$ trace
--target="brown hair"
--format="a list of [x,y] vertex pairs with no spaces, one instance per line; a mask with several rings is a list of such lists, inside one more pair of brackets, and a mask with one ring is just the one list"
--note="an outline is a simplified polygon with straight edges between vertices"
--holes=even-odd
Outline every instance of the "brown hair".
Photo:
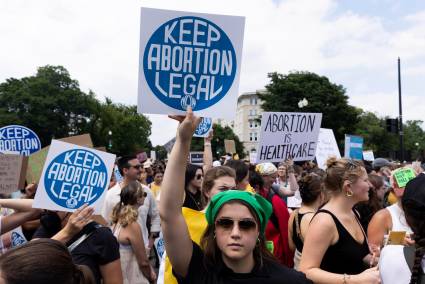
[[121,190],[120,197],[120,202],[115,205],[112,212],[111,220],[113,224],[118,223],[123,227],[125,227],[132,222],[137,221],[138,215],[138,211],[133,206],[138,203],[138,198],[141,198],[144,194],[142,186],[138,181],[131,181]]
[[[210,269],[217,266],[221,258],[221,252],[217,244],[215,237],[215,223],[207,226],[201,239],[201,247],[204,253],[204,264],[205,268]],[[271,253],[266,247],[266,243],[265,236],[260,233],[257,244],[253,251],[253,255],[255,263],[260,267],[262,267],[264,263],[264,260],[272,261],[276,261],[275,257]],[[257,228],[259,228],[260,221],[257,215],[250,205],[245,202],[241,200],[233,200],[224,204],[238,203],[247,207],[254,218],[257,224]]]
[[356,182],[360,176],[364,174],[364,170],[363,165],[361,162],[350,159],[345,158],[337,159],[334,157],[332,157],[327,160],[326,166],[327,164],[326,174],[324,179],[324,183],[326,190],[333,192],[341,192],[343,187],[344,181]]
[[323,178],[318,175],[314,174],[308,174],[302,178],[299,182],[299,189],[301,197],[303,203],[307,205],[311,204],[317,200],[317,198],[319,198],[322,191],[323,183]]
[[0,267],[3,279],[9,284],[24,284],[28,283],[37,284],[54,284],[58,283],[65,284],[94,284],[95,280],[90,269],[83,265],[75,265],[69,252],[66,246],[56,240],[48,239],[38,239],[27,243],[8,251],[0,257]]
[[234,178],[236,181],[236,175],[235,170],[229,167],[225,166],[219,166],[210,169],[204,174],[204,178],[202,184],[202,204],[204,208],[207,204],[208,202],[208,198],[205,193],[209,193],[213,187],[217,178],[228,176]]

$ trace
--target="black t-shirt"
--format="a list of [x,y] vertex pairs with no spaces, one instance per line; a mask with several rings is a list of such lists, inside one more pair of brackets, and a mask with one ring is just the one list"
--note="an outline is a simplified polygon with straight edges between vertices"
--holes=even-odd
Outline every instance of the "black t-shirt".
[[201,199],[201,191],[198,190],[195,194],[192,194],[190,191],[186,190],[185,191],[185,201],[184,199],[183,207],[189,208],[195,210],[200,211],[203,209]]
[[[81,265],[87,265],[92,271],[97,283],[100,284],[102,278],[99,266],[107,264],[120,258],[119,249],[119,244],[109,228],[101,226],[95,222],[91,222],[84,227],[81,232],[72,238],[66,245],[69,246],[83,235],[87,233],[93,232],[89,237],[79,244],[71,253],[74,263]],[[52,237],[43,226],[40,226],[33,238],[48,238]]]
[[281,265],[277,262],[265,261],[262,268],[254,267],[253,271],[249,273],[235,273],[222,262],[218,266],[211,269],[206,269],[203,263],[204,254],[201,248],[197,244],[193,242],[193,251],[191,260],[189,266],[187,276],[183,277],[179,276],[173,271],[173,273],[179,284],[199,284],[197,283],[213,284],[217,283],[224,284],[248,283],[259,284],[283,284],[287,283],[296,284],[311,284],[314,283],[307,279],[303,273],[294,270]]

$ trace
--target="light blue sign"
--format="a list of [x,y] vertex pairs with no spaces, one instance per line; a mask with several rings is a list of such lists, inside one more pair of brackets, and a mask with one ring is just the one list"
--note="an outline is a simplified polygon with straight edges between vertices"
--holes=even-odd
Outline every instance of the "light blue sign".
[[185,16],[172,19],[164,23],[152,34],[147,43],[143,56],[143,72],[150,89],[155,96],[165,104],[177,110],[186,110],[189,105],[195,111],[205,109],[217,103],[224,97],[231,87],[235,78],[237,67],[237,61],[234,47],[228,36],[218,25],[204,18],[192,16]]
[[51,160],[50,164],[47,166],[44,178],[44,185],[49,198],[59,206],[71,209],[78,208],[87,202],[90,205],[100,198],[102,194],[109,182],[107,168],[101,158],[93,152],[82,149],[76,149],[63,152]]
[[12,247],[16,247],[21,245],[25,243],[26,243],[26,239],[18,233],[14,231],[13,231],[11,235]]
[[0,128],[0,153],[14,152],[27,156],[40,150],[41,148],[41,143],[39,138],[34,131],[26,127],[18,125],[11,125]]
[[345,135],[345,157],[355,159],[362,160],[363,158],[363,137],[351,135]]
[[207,118],[205,117],[201,119],[201,121],[195,131],[194,136],[195,137],[206,137],[212,128],[213,125],[212,120],[211,118]]
[[120,182],[124,179],[123,178],[120,172],[119,171],[118,166],[115,166],[114,169],[114,173],[116,181],[116,182]]

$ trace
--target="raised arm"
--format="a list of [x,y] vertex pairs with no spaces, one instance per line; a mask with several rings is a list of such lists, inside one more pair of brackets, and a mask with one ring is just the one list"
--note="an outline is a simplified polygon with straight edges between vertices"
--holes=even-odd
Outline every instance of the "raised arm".
[[211,143],[213,138],[213,130],[211,130],[208,135],[208,137],[205,137],[204,140],[204,144],[203,163],[203,171],[204,173],[208,171],[208,170],[212,168],[213,161],[212,152],[212,147]]
[[0,207],[3,207],[15,210],[16,211],[29,211],[33,210],[32,206],[33,202],[33,199],[0,199]]
[[171,152],[162,183],[161,190],[160,214],[166,251],[175,272],[181,276],[186,277],[193,249],[192,244],[186,223],[181,211],[184,197],[184,183],[185,171],[190,148],[190,143],[194,132],[201,119],[196,117],[189,107],[186,117],[178,116],[171,117],[180,121],[174,146]]

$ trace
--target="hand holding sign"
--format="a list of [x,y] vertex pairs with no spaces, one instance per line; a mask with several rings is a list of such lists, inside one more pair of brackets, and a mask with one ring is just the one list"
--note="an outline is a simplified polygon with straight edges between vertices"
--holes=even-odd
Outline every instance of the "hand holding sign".
[[180,122],[179,127],[178,125],[177,137],[182,141],[189,141],[191,140],[196,128],[200,122],[201,118],[194,115],[194,114],[191,107],[188,107],[186,114],[186,116],[174,115],[170,115],[169,117],[176,120]]
[[84,204],[84,205],[77,209],[69,218],[67,223],[63,229],[66,234],[71,237],[72,237],[81,231],[85,225],[86,225],[92,220],[90,219],[94,212],[94,210],[92,207],[88,207],[88,204]]

